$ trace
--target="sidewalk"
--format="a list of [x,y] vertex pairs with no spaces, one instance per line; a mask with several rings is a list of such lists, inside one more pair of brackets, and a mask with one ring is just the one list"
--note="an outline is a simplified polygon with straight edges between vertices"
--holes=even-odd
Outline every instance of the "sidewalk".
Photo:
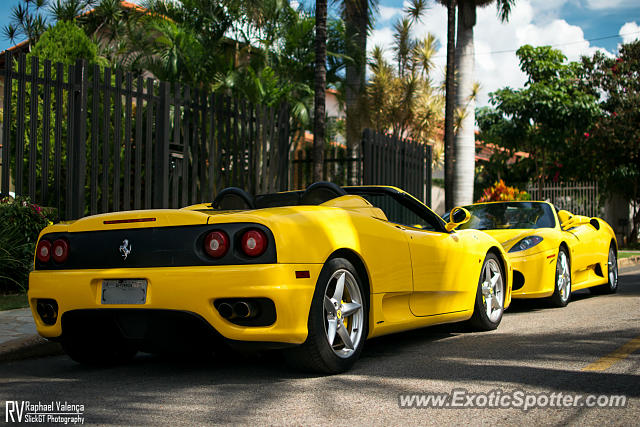
[[640,264],[640,251],[632,250],[631,250],[620,251],[632,254],[630,257],[624,258],[619,258],[618,261],[618,268],[624,268],[635,265]]
[[54,342],[50,342],[38,335],[36,329],[30,308],[24,308],[11,310],[0,311],[0,362],[4,362],[33,357],[40,357],[61,354],[62,350],[59,344]]
[[0,346],[9,341],[10,341],[27,336],[32,336],[37,334],[35,325],[30,308],[22,308],[24,309],[19,309],[0,311]]

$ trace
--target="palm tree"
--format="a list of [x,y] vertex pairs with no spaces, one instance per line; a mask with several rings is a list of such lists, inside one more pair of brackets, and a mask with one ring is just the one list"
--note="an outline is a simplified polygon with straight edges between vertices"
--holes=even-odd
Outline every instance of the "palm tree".
[[441,0],[447,8],[447,59],[445,89],[445,112],[444,135],[444,150],[445,160],[444,164],[445,186],[445,210],[449,211],[454,207],[453,194],[454,136],[455,87],[455,34],[456,12],[456,5],[454,0]]
[[[367,118],[366,103],[364,99],[366,82],[367,52],[367,37],[373,26],[373,12],[377,7],[379,0],[341,0],[342,14],[346,29],[346,52],[349,59],[346,63],[345,82],[346,137],[347,146],[351,148],[357,147],[360,142],[361,132]],[[426,0],[412,0],[406,10],[408,16],[412,19],[418,19],[426,8]]]
[[49,5],[48,0],[25,0],[12,8],[10,16],[10,23],[2,28],[4,37],[14,44],[25,38],[33,46],[48,27],[47,19],[43,12]]
[[372,12],[377,6],[378,0],[343,0],[341,5],[343,19],[345,23],[347,55],[350,59],[346,62],[345,83],[346,136],[347,147],[353,148],[359,145],[364,120],[363,102],[362,97],[364,93],[367,61],[367,37],[373,25]]
[[457,86],[455,96],[457,109],[460,113],[460,120],[454,143],[455,153],[453,194],[453,205],[459,205],[470,204],[473,200],[475,159],[475,95],[478,89],[474,82],[474,29],[476,22],[476,8],[496,3],[499,18],[504,22],[508,20],[510,12],[516,0],[458,0],[458,22],[456,48],[456,58]]
[[[56,0],[55,3],[51,3],[49,6],[49,10],[56,21],[71,21],[79,17],[85,11],[94,6],[97,2],[97,0]],[[40,0],[38,1],[47,2],[44,0]]]
[[325,133],[326,70],[327,17],[327,0],[318,0],[316,3],[316,8],[315,63],[315,78],[314,87],[315,91],[314,102],[314,125],[313,156],[313,177],[314,181],[318,181],[322,180],[323,172],[323,157]]
[[402,19],[398,21],[394,27],[394,43],[392,47],[394,54],[394,64],[390,64],[384,57],[384,50],[378,46],[373,48],[371,67],[372,75],[367,87],[367,103],[371,118],[371,124],[379,133],[387,133],[400,138],[410,138],[421,143],[434,145],[435,153],[434,159],[439,159],[441,150],[438,136],[442,123],[443,98],[439,89],[433,86],[429,75],[433,68],[433,57],[436,51],[436,37],[429,33],[424,39],[416,39],[411,36],[412,25],[421,15],[423,8],[418,15],[413,16],[409,8]]

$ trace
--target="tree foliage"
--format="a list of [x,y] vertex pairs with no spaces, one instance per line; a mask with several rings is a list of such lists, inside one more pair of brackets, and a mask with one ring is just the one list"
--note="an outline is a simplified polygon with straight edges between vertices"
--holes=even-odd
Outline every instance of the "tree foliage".
[[[501,169],[512,174],[519,170],[526,173],[528,162],[533,162],[537,177],[541,180],[552,178],[567,180],[596,180],[606,194],[617,193],[634,204],[633,219],[630,241],[637,241],[640,224],[640,102],[640,41],[621,45],[617,56],[609,57],[599,52],[591,57],[584,57],[580,63],[568,63],[560,52],[549,47],[524,46],[518,50],[522,70],[527,74],[528,79],[523,89],[504,88],[491,94],[491,102],[495,107],[479,110],[478,117],[482,140],[508,149],[510,154],[517,150],[528,152],[532,156],[515,167],[506,167],[506,158],[501,151],[491,160],[493,170]],[[510,182],[519,181],[511,177]]]
[[560,51],[547,46],[543,47],[534,47],[526,45],[517,50],[517,54],[520,60],[520,68],[528,77],[524,87],[520,89],[504,88],[490,94],[490,102],[495,108],[478,110],[478,123],[481,130],[480,139],[510,150],[527,152],[536,172],[534,178],[538,179],[541,185],[547,179],[553,177],[568,180],[576,177],[575,173],[567,167],[565,159],[575,156],[575,144],[584,140],[584,135],[599,115],[600,111],[594,90],[584,85],[580,78],[583,72],[582,66],[576,62],[567,63],[566,58]]
[[39,206],[30,202],[28,198],[0,198],[0,293],[20,291],[26,291],[28,286],[28,277],[33,261],[36,241],[41,230],[52,222],[56,215],[44,210]]
[[600,95],[600,103],[603,113],[598,118],[590,131],[582,135],[582,140],[574,145],[579,154],[578,158],[584,159],[582,164],[576,162],[572,165],[582,171],[583,176],[595,176],[607,191],[618,193],[634,203],[633,225],[629,241],[637,241],[640,222],[640,39],[633,42],[621,45],[618,56],[611,58],[597,52],[592,58],[583,58],[584,73],[583,78],[584,84]]
[[62,63],[67,66],[75,64],[77,60],[82,59],[87,60],[89,64],[97,63],[101,65],[106,65],[106,61],[98,56],[98,46],[72,21],[59,21],[56,25],[44,32],[27,57],[28,62],[32,56],[40,58],[40,61],[47,59],[54,63]]
[[48,0],[26,0],[13,7],[10,13],[10,19],[8,24],[4,26],[2,30],[4,37],[13,43],[17,43],[25,39],[35,43],[48,26],[46,11],[48,4]]
[[442,153],[441,135],[439,131],[442,127],[444,99],[438,88],[433,85],[430,76],[433,66],[432,58],[436,50],[436,38],[430,34],[423,39],[417,39],[412,36],[411,29],[416,19],[409,11],[394,25],[394,43],[392,47],[395,63],[390,63],[385,57],[385,50],[379,46],[374,47],[370,65],[372,72],[367,88],[367,100],[370,124],[379,132],[385,133],[404,138],[408,137],[420,142],[435,144],[435,158],[439,159]]
[[506,185],[504,181],[501,179],[493,183],[491,187],[484,189],[483,193],[478,202],[482,203],[485,202],[503,201],[526,200],[530,200],[530,195],[525,191],[519,190],[518,188]]

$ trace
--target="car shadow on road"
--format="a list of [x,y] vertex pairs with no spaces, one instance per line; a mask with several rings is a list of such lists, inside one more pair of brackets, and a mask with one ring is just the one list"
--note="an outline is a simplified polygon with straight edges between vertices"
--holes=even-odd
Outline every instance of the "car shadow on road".
[[[602,355],[602,348],[618,348],[620,337],[634,336],[639,332],[633,329],[595,333],[559,332],[542,333],[531,336],[509,333],[465,333],[462,324],[432,327],[368,340],[360,361],[346,375],[324,376],[310,375],[292,371],[277,353],[256,354],[228,360],[208,359],[194,360],[140,355],[130,364],[102,369],[83,367],[64,357],[30,360],[0,365],[0,399],[83,402],[88,406],[101,407],[100,413],[91,413],[91,422],[126,422],[122,414],[135,414],[138,421],[163,414],[161,402],[179,400],[201,407],[209,404],[217,422],[241,423],[261,408],[272,408],[279,400],[305,399],[306,404],[316,404],[331,407],[331,400],[343,398],[341,393],[326,393],[329,389],[375,398],[396,399],[399,394],[451,391],[441,387],[490,388],[558,391],[582,394],[623,394],[629,397],[640,397],[637,374],[610,372],[583,372],[571,362],[577,352],[595,360]],[[464,332],[464,339],[455,339]]]
[[[622,394],[632,398],[640,397],[637,359],[633,359],[631,368],[603,371],[582,371],[587,361],[594,362],[640,334],[639,329],[629,325],[604,330],[585,328],[538,330],[533,326],[513,331],[508,328],[487,332],[469,332],[464,324],[441,325],[372,339],[367,341],[360,361],[346,374],[327,377],[296,372],[285,363],[280,353],[272,352],[203,359],[158,357],[142,354],[127,365],[104,368],[91,368],[78,365],[64,356],[0,364],[0,400],[61,401],[86,403],[92,423],[156,423],[162,420],[164,404],[184,411],[185,416],[196,410],[208,410],[212,421],[223,423],[243,423],[262,410],[277,407],[281,401],[296,401],[302,406],[310,406],[320,413],[331,407],[340,407],[344,394],[353,393],[374,403],[381,398],[395,400],[402,393],[448,392],[455,387],[513,390],[552,391],[583,394]],[[519,316],[528,311],[541,311],[534,316],[545,316],[546,307],[535,301],[527,301],[516,310]],[[619,294],[602,298],[636,296],[640,289],[637,279],[633,285],[621,286]],[[589,292],[581,292],[572,303],[591,298]]]

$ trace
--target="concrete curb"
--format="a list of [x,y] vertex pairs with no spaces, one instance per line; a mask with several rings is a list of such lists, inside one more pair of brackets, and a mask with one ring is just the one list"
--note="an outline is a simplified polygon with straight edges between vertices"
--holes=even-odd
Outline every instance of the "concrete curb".
[[0,344],[0,363],[5,362],[34,358],[44,357],[63,354],[62,348],[60,344],[55,342],[49,341],[37,335],[33,335],[24,338],[20,338]]
[[620,259],[618,261],[618,267],[619,269],[623,268],[627,268],[640,264],[640,255],[630,257],[626,258]]

